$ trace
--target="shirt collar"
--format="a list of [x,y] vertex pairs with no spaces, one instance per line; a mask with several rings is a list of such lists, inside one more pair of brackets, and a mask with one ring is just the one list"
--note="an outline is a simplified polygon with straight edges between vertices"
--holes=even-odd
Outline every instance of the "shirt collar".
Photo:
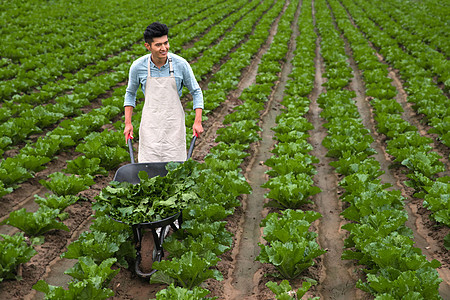
[[[153,68],[157,68],[159,69],[153,62],[151,59],[151,54],[149,54],[149,58],[148,58],[150,61],[150,67]],[[169,63],[168,59],[167,58],[165,64],[160,68],[163,69],[164,69],[168,67]]]

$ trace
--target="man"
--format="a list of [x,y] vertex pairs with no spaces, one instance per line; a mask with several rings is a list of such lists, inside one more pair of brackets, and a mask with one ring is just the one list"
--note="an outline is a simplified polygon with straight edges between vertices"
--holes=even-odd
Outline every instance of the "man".
[[145,96],[145,101],[139,131],[139,143],[138,162],[155,162],[182,161],[186,160],[186,135],[184,111],[180,101],[183,85],[188,88],[193,97],[193,108],[195,112],[195,120],[193,126],[194,135],[200,136],[203,131],[202,123],[203,95],[190,66],[186,60],[179,56],[169,52],[168,27],[158,22],[154,22],[147,27],[144,33],[145,46],[151,53],[141,57],[134,62],[130,68],[128,86],[126,90],[124,105],[125,109],[125,126],[124,133],[126,140],[133,136],[132,115],[135,106],[137,90],[140,84]]

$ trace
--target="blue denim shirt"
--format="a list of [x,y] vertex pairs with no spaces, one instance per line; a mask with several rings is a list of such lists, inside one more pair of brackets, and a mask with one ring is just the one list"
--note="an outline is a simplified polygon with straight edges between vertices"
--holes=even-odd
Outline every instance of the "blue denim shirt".
[[[168,54],[172,58],[172,62],[178,93],[181,98],[183,86],[186,86],[189,90],[193,97],[193,109],[200,108],[204,109],[203,96],[202,92],[196,80],[191,67],[185,59],[173,53]],[[131,106],[135,107],[137,90],[140,84],[145,96],[145,87],[148,73],[148,61],[152,54],[148,54],[141,57],[134,61],[130,68],[128,85],[126,90],[125,97],[124,106]],[[150,60],[151,76],[154,77],[169,77],[169,64],[167,59],[165,66],[164,64],[160,69]]]

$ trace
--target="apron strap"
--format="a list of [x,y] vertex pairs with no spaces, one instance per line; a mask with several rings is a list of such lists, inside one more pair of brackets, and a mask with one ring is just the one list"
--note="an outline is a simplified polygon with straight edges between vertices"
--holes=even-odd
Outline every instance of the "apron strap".
[[150,63],[151,59],[151,54],[149,54],[148,61],[148,77],[151,77],[151,67]]
[[173,77],[174,76],[174,72],[172,63],[172,59],[169,55],[168,59],[169,61],[169,73],[170,77]]

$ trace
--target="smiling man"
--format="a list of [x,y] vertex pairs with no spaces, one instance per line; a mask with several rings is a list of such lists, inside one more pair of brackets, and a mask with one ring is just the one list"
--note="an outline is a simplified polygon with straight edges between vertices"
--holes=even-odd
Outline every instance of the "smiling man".
[[145,47],[151,52],[134,61],[130,68],[128,86],[126,90],[124,105],[125,109],[125,126],[124,133],[126,140],[133,135],[132,116],[136,101],[137,89],[141,86],[145,99],[139,130],[139,143],[138,162],[157,162],[180,161],[186,160],[186,135],[184,110],[180,101],[183,85],[188,88],[193,97],[193,108],[195,112],[195,119],[193,127],[193,134],[199,136],[203,131],[202,123],[203,95],[189,64],[184,58],[169,52],[168,26],[155,21],[147,27],[144,33]]

